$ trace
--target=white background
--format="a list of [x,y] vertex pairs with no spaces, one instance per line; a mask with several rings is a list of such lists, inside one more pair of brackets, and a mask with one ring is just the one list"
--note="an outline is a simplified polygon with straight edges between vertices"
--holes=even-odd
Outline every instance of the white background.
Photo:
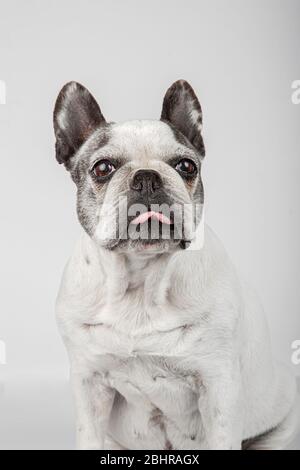
[[[54,303],[63,267],[81,230],[75,213],[75,188],[64,168],[55,162],[52,111],[57,94],[64,83],[70,80],[80,81],[92,91],[108,121],[159,117],[164,92],[175,79],[184,78],[190,82],[199,96],[204,114],[204,134],[207,152],[203,175],[206,192],[206,218],[225,245],[235,263],[258,290],[269,320],[275,354],[300,374],[300,366],[291,366],[291,341],[300,338],[300,225],[299,221],[300,171],[300,105],[291,104],[292,82],[300,77],[300,0],[150,0],[26,0],[0,0],[0,79],[6,82],[6,105],[0,105],[1,225],[0,264],[1,286],[0,339],[6,342],[7,366],[0,365],[0,408],[6,419],[6,431],[0,427],[0,446],[72,446],[72,438],[58,439],[56,416],[66,416],[65,424],[72,420],[68,392],[60,394],[50,377],[67,377],[67,357],[55,324]],[[28,419],[53,423],[53,436],[46,439],[36,422],[36,441],[30,441],[26,432]],[[19,381],[29,384],[21,398],[17,391]],[[41,417],[34,417],[34,403],[40,403]],[[37,388],[32,377],[47,381]]]

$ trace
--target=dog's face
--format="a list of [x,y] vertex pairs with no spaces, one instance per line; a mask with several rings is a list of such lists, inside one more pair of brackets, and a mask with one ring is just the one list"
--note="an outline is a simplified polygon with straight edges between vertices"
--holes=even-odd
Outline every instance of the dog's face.
[[202,128],[202,117],[201,108],[193,90],[186,81],[178,81],[173,84],[166,93],[163,104],[161,120],[157,121],[146,120],[125,122],[120,124],[106,122],[97,103],[88,90],[75,82],[68,83],[60,92],[54,109],[54,125],[56,137],[56,157],[59,163],[64,163],[77,186],[77,208],[79,220],[86,232],[98,243],[105,248],[123,251],[133,250],[162,251],[186,247],[193,238],[195,229],[201,219],[204,195],[201,177],[201,162],[205,153],[201,132]]

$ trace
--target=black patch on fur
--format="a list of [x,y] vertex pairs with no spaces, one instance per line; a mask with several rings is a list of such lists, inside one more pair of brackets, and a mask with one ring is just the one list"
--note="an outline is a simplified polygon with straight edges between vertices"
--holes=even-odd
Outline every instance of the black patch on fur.
[[151,413],[150,420],[155,426],[158,426],[161,431],[164,435],[165,440],[164,449],[165,450],[173,450],[173,447],[167,435],[166,425],[165,422],[165,418],[162,412],[159,408],[155,407],[154,407]]
[[259,445],[262,440],[264,442],[268,437],[269,436],[271,437],[273,432],[275,432],[278,426],[279,427],[280,425],[280,424],[256,436],[242,440],[242,450],[255,450],[257,445],[259,449]]
[[180,248],[185,249],[186,249],[190,246],[191,242],[191,241],[183,239],[183,240],[180,241]]
[[[60,92],[56,101],[53,117],[56,140],[55,149],[56,147],[56,159],[60,164],[64,163],[67,166],[69,160],[89,137],[94,132],[97,127],[106,123],[105,119],[101,112],[100,108],[96,101],[89,91],[79,83],[73,81],[66,84]],[[64,122],[63,124],[59,121],[62,114]]]
[[[196,95],[192,87],[185,80],[178,80],[168,89],[164,98],[161,116],[161,120],[165,121],[173,125],[193,146],[200,154],[203,158],[205,155],[205,149],[200,127],[202,124],[202,112],[200,104]],[[192,110],[199,114],[198,115],[195,123],[190,114]]]

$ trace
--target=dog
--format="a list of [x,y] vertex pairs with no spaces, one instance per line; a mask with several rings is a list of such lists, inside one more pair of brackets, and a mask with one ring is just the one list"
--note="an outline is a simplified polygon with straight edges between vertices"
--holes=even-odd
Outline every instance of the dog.
[[213,232],[204,222],[204,194],[201,172],[205,151],[202,134],[202,110],[196,94],[186,81],[178,80],[165,93],[160,120],[140,120],[121,123],[107,123],[94,97],[78,82],[67,83],[59,93],[54,110],[54,127],[56,139],[56,158],[68,171],[77,187],[77,208],[78,218],[84,230],[65,269],[56,303],[56,317],[70,360],[72,386],[76,410],[77,448],[82,449],[206,449],[222,450],[253,449],[281,449],[287,446],[297,429],[299,410],[295,381],[283,367],[273,361],[266,322],[261,306],[251,288],[239,278],[221,243]]

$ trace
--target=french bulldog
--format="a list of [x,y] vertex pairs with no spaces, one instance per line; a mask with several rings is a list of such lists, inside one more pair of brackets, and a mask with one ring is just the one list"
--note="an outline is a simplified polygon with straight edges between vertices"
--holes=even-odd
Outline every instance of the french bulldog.
[[218,238],[204,222],[204,194],[201,172],[205,151],[202,134],[202,113],[200,104],[191,86],[185,80],[178,80],[168,90],[164,98],[160,120],[138,120],[121,123],[107,122],[94,98],[86,88],[75,82],[67,83],[59,93],[54,110],[54,125],[56,140],[56,158],[68,171],[77,188],[77,214],[84,231],[64,271],[56,305],[57,320],[70,360],[72,385],[76,410],[76,436],[79,449],[274,449],[285,448],[293,437],[299,421],[299,402],[294,378],[272,358],[268,329],[262,308],[251,288],[237,276],[236,271]]

